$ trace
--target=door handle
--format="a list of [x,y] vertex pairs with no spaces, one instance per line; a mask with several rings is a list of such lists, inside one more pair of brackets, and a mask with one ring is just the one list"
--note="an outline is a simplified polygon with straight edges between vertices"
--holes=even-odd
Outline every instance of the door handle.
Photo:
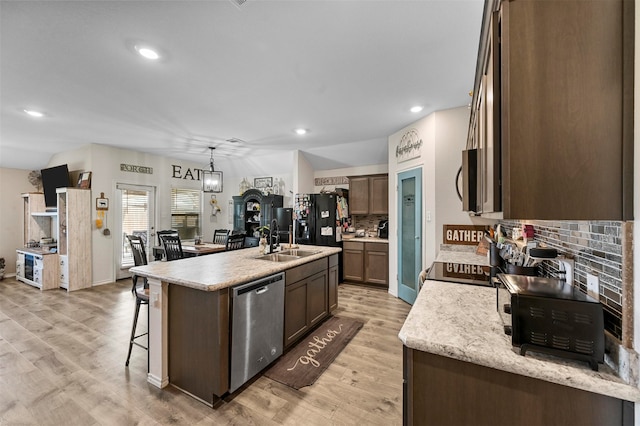
[[266,286],[256,290],[256,294],[262,294],[268,291],[268,287]]
[[417,240],[421,237],[418,236],[413,237]]

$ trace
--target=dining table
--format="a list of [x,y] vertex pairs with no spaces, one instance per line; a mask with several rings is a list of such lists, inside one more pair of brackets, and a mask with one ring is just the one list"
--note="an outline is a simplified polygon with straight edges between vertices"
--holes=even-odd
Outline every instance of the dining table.
[[[186,241],[181,243],[183,253],[185,257],[191,257],[210,254],[221,252],[225,251],[226,245],[222,244],[206,243],[196,244],[193,242]],[[164,250],[162,246],[154,246],[153,249],[154,260],[161,260],[164,254]]]

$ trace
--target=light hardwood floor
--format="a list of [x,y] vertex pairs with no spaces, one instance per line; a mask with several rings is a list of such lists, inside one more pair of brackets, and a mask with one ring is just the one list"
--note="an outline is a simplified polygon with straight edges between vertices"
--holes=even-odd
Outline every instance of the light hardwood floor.
[[[226,399],[219,408],[213,409],[171,387],[160,390],[146,382],[146,351],[134,346],[130,366],[124,367],[135,301],[130,291],[131,281],[127,280],[70,293],[63,290],[41,291],[11,278],[0,281],[0,425],[28,424],[41,425],[213,424],[262,425],[399,425],[402,421],[402,345],[397,335],[410,309],[409,305],[381,290],[343,284],[339,286],[339,307],[334,314],[362,319],[366,324],[313,386],[295,390],[261,376],[235,395]],[[141,312],[139,329],[146,330],[146,306]]]

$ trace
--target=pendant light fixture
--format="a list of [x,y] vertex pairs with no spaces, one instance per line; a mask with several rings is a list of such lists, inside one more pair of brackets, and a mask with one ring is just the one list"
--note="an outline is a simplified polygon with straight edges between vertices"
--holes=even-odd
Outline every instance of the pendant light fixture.
[[223,190],[223,173],[220,171],[215,171],[214,168],[213,151],[216,147],[209,147],[211,154],[209,166],[209,170],[202,170],[202,188],[203,192],[208,193],[221,193]]

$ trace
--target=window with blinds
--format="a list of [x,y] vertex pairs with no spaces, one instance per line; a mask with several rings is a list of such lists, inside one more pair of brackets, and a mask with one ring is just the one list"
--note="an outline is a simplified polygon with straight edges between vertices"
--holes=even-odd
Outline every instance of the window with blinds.
[[177,230],[181,239],[194,239],[200,232],[201,204],[201,191],[198,189],[188,189],[172,188],[171,193],[171,228]]
[[[122,189],[122,208],[121,217],[123,233],[126,235],[133,235],[140,236],[144,242],[148,253],[149,245],[149,240],[148,236],[149,228],[149,192],[145,191],[126,189]],[[123,238],[122,256],[121,263],[122,266],[133,266],[134,263],[129,242],[126,238]]]

